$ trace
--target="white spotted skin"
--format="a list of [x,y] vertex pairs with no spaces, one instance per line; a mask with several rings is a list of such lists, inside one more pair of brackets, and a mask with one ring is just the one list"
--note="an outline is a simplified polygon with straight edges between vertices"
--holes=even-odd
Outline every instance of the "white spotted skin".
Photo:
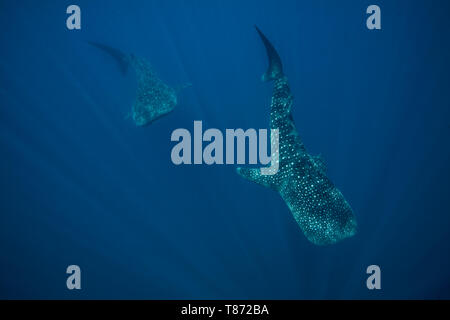
[[270,128],[279,130],[279,172],[272,176],[262,176],[257,169],[238,168],[238,173],[248,179],[278,191],[290,210],[294,218],[309,241],[317,245],[324,245],[333,244],[343,239],[353,236],[356,232],[357,226],[356,221],[350,206],[343,196],[326,175],[324,163],[316,158],[311,156],[307,153],[295,127],[291,111],[293,100],[286,76],[283,76],[275,80],[270,113]]
[[137,79],[137,93],[135,102],[132,109],[132,117],[137,126],[145,126],[164,116],[173,111],[177,103],[177,95],[175,90],[167,85],[159,79],[148,63],[143,59],[130,55],[128,61],[135,71]]

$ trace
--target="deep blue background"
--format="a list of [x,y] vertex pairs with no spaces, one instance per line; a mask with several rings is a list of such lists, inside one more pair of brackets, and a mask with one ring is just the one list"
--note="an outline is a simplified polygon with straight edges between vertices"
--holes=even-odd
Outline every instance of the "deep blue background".
[[[78,1],[0,1],[0,298],[224,298],[247,299],[348,298],[450,298],[450,215],[449,164],[450,102],[448,1],[323,1]],[[235,172],[235,166],[174,166],[170,159],[170,133],[177,128],[192,129],[194,120],[202,120],[205,128],[268,128],[271,85],[259,82],[267,63],[264,49],[252,25],[257,24],[278,48],[295,98],[294,117],[307,149],[313,154],[323,154],[330,176],[354,209],[360,232],[354,237],[329,247],[318,247],[308,242],[278,194],[242,179]],[[190,81],[194,87],[182,91],[176,111],[143,129],[124,119],[134,101],[135,83],[132,74],[123,77],[112,59],[86,44],[86,40],[98,41],[148,59],[163,80],[173,86]],[[79,264],[82,270],[82,291],[67,291],[65,268],[70,264]],[[365,27],[366,9],[369,4],[378,4],[382,11],[382,31],[370,31]],[[82,9],[82,31],[66,30],[66,7],[77,3]],[[374,263],[382,269],[382,291],[366,290],[366,267]]]

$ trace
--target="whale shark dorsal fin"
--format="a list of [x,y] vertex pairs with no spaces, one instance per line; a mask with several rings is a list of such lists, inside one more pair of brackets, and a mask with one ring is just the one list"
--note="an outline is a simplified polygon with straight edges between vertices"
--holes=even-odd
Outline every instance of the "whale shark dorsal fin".
[[123,75],[126,75],[128,70],[129,64],[128,58],[125,54],[118,50],[109,46],[100,43],[89,41],[87,43],[107,53],[114,58],[118,65]]
[[263,74],[262,79],[264,82],[268,81],[275,80],[283,76],[283,72],[282,63],[280,58],[275,48],[255,24],[255,27],[265,46],[269,62],[269,66],[266,72]]

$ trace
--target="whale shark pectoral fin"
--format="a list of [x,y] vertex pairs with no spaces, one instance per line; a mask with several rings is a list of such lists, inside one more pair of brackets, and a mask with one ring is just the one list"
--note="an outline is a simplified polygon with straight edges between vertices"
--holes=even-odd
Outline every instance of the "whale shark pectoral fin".
[[269,66],[266,72],[263,74],[262,79],[264,82],[278,79],[283,76],[283,72],[282,63],[280,58],[275,48],[255,24],[255,27],[265,46],[269,62]]
[[126,55],[120,51],[118,50],[103,44],[95,42],[89,41],[87,43],[107,53],[115,59],[118,64],[121,71],[123,75],[126,75],[129,66],[129,62]]
[[262,175],[261,173],[261,169],[259,168],[244,168],[238,167],[237,169],[237,173],[244,178],[248,180],[264,186],[267,187],[275,189],[276,185],[276,181],[273,175]]
[[192,83],[188,82],[189,83],[186,83],[176,86],[174,89],[177,94],[184,89],[191,87],[192,87]]

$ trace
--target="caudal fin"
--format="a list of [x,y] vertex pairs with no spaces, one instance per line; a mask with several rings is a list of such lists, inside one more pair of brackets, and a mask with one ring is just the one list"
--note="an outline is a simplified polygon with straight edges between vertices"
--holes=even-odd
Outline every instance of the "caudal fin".
[[269,62],[269,66],[267,71],[263,74],[262,79],[264,81],[268,81],[275,80],[283,76],[283,72],[282,63],[280,58],[275,48],[255,24],[255,26],[257,31],[263,42],[266,49]]
[[113,48],[106,45],[95,42],[88,41],[89,44],[100,49],[101,50],[107,53],[114,58],[118,65],[123,75],[125,75],[127,72],[129,65],[127,57],[128,56],[118,50]]

